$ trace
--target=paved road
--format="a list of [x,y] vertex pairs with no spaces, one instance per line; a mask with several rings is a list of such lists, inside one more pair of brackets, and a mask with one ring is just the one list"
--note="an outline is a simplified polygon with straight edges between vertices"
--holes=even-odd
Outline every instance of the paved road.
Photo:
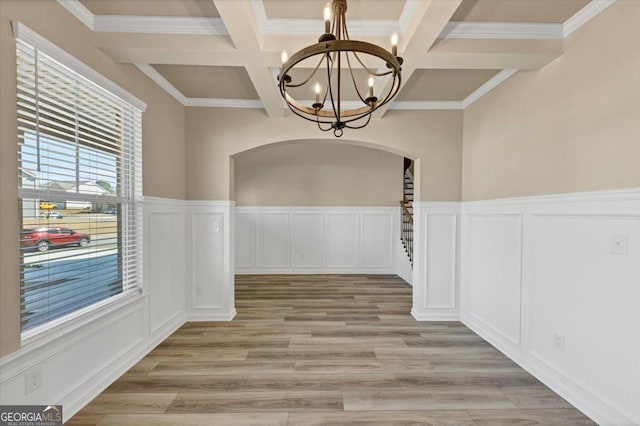
[[86,247],[78,247],[51,249],[47,252],[27,252],[24,257],[25,266],[23,272],[24,276],[23,299],[25,314],[22,319],[26,324],[25,329],[33,327],[104,299],[120,292],[122,287],[116,236],[107,234],[96,238]]

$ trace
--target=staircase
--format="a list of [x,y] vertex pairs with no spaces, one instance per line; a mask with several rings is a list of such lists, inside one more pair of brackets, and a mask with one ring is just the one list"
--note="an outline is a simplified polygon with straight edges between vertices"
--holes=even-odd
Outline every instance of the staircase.
[[411,266],[413,263],[413,209],[412,204],[414,200],[414,164],[412,160],[405,158],[404,163],[403,199],[400,203],[401,207],[401,238],[405,251],[407,253]]

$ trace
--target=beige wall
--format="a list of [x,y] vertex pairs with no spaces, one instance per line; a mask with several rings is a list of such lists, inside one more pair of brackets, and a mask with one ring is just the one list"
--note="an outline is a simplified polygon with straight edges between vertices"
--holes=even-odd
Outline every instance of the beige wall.
[[19,347],[19,314],[18,223],[16,102],[16,75],[15,44],[10,25],[11,20],[19,21],[149,104],[143,116],[144,195],[185,199],[185,177],[184,108],[132,65],[115,64],[93,47],[93,33],[55,1],[49,0],[37,1],[1,0],[0,5],[0,201],[0,287],[0,355],[10,353]]
[[295,117],[269,119],[263,110],[247,109],[187,108],[186,118],[187,138],[187,198],[197,200],[225,200],[233,197],[232,182],[229,178],[231,168],[230,157],[244,151],[276,142],[314,140],[324,143],[335,142],[373,147],[417,159],[419,179],[416,198],[421,201],[460,201],[462,136],[462,111],[390,111],[383,120],[375,120],[366,128],[359,130],[345,130],[344,136],[337,140],[332,134],[320,132],[315,125]]
[[569,37],[566,42],[564,55],[541,70],[518,73],[464,111],[463,200],[474,200],[631,187],[640,187],[640,2],[619,0]]
[[248,151],[234,156],[235,174],[235,198],[237,205],[264,206],[397,206],[403,195],[403,157],[379,150],[339,143],[332,144],[314,141],[273,145],[265,148]]

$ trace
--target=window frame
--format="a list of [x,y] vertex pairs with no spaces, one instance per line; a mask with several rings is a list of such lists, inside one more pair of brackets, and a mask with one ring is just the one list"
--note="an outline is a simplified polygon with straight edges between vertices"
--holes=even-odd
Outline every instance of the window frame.
[[[141,167],[142,163],[142,123],[138,123],[140,134],[136,137],[134,136],[128,152],[123,151],[118,158],[127,164],[129,172],[127,177],[123,179],[124,188],[118,194],[108,197],[108,201],[119,205],[121,210],[130,205],[132,214],[123,219],[123,230],[136,238],[137,243],[133,260],[134,266],[127,266],[129,270],[133,269],[133,279],[136,283],[125,288],[125,271],[122,276],[123,291],[112,296],[25,330],[20,330],[22,345],[32,345],[37,342],[47,340],[46,336],[58,336],[85,324],[98,319],[112,311],[128,305],[143,296],[143,255],[142,174]],[[18,43],[22,42],[45,54],[70,70],[118,98],[139,113],[140,118],[146,109],[146,104],[130,93],[18,21],[11,21],[13,33],[16,43],[16,52]],[[96,201],[96,195],[73,193],[66,197],[61,194],[49,193],[50,201],[65,201],[71,198],[77,201]],[[24,199],[39,199],[43,191],[21,187],[19,182],[17,203]],[[119,260],[120,267],[124,268],[124,263],[131,260],[122,256]],[[124,234],[121,241],[125,244],[131,240]],[[15,167],[19,173],[20,162]]]

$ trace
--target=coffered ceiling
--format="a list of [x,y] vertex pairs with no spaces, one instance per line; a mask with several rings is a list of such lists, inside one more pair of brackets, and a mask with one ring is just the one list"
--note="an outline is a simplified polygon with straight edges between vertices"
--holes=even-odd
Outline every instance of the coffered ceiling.
[[[293,52],[316,42],[323,29],[322,10],[328,0],[57,0],[94,32],[96,47],[117,62],[133,63],[185,106],[200,106],[264,108],[271,117],[286,116],[288,112],[280,97],[276,80],[282,48]],[[388,46],[390,34],[395,31],[400,35],[399,55],[404,57],[402,91],[387,108],[408,109],[463,109],[519,70],[539,69],[563,54],[563,39],[616,0],[348,0],[347,16],[351,38]],[[361,90],[365,90],[367,73],[358,63],[355,75]],[[302,99],[313,99],[313,94],[307,89],[296,94]],[[345,101],[358,99],[354,90],[345,93]],[[389,82],[377,80],[378,91]]]

